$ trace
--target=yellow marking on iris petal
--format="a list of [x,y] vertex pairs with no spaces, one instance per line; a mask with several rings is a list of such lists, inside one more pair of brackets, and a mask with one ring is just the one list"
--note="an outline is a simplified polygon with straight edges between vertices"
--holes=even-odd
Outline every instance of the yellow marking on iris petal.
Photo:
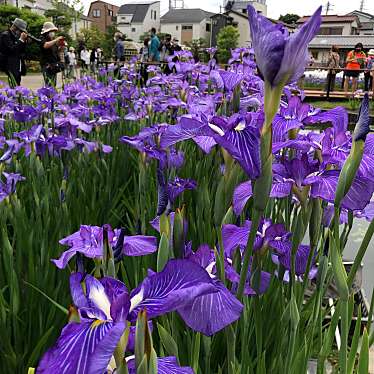
[[94,329],[105,323],[105,321],[103,320],[95,320],[91,325],[91,329]]
[[241,121],[235,128],[236,131],[243,131],[245,129],[246,125],[244,121]]

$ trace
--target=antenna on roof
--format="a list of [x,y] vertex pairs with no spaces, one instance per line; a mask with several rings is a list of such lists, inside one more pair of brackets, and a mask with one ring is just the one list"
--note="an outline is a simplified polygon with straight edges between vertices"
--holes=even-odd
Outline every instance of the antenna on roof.
[[326,14],[327,16],[329,12],[333,9],[334,5],[329,1],[328,1],[325,7],[324,7],[326,11],[325,15]]
[[363,0],[361,0],[360,5],[360,11],[363,12],[365,7],[365,1]]

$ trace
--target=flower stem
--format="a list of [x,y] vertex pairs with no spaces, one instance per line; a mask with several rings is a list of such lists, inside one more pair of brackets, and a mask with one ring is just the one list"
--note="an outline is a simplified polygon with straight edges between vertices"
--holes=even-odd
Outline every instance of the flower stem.
[[260,221],[262,213],[254,208],[250,231],[243,261],[240,274],[240,280],[237,293],[237,297],[240,301],[243,296],[245,284],[249,268],[250,259],[253,252],[253,247]]

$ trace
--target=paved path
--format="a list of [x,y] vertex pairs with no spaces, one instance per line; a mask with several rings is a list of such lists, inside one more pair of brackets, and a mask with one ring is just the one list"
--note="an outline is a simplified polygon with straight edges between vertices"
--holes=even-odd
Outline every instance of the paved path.
[[[36,90],[43,86],[44,82],[42,74],[34,73],[22,77],[21,85],[32,90]],[[61,87],[62,83],[62,76],[59,72],[57,79],[57,87]],[[4,81],[7,85],[7,77],[1,73],[0,77],[0,81]]]

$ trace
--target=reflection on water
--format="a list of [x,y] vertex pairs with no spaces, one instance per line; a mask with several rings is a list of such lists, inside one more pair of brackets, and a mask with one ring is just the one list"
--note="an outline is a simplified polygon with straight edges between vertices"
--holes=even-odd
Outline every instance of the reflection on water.
[[[354,260],[357,252],[365,234],[369,224],[365,219],[355,219],[353,227],[346,247],[344,253],[344,259],[350,260]],[[373,290],[374,282],[374,239],[373,237],[368,247],[367,251],[363,260],[363,287],[367,297],[370,303],[371,295]]]

